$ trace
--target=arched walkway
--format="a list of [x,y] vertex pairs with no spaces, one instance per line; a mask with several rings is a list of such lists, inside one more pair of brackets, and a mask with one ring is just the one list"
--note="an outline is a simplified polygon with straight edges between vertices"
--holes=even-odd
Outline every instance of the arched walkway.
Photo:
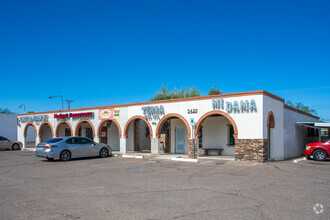
[[[23,148],[35,148],[36,145],[38,140],[37,139],[38,136],[37,129],[36,125],[32,122],[29,122],[25,125],[23,134],[24,138],[23,144]],[[33,132],[29,131],[29,127],[31,127],[35,130],[34,131],[35,134],[33,136]]]
[[97,131],[97,137],[101,138],[99,137],[101,137],[101,132],[103,124],[108,121],[111,121],[116,124],[116,125],[118,129],[119,134],[119,138],[123,137],[122,136],[121,128],[118,122],[116,121],[118,120],[112,119],[106,119],[102,120],[99,124]]
[[93,125],[90,120],[86,119],[81,119],[77,124],[75,128],[75,136],[79,136],[79,128],[84,122],[88,123],[92,130],[92,137],[95,138],[95,130]]
[[180,119],[184,122],[185,126],[186,126],[188,139],[191,138],[191,130],[189,124],[186,119],[182,116],[178,114],[174,113],[169,113],[171,114],[168,114],[163,117],[162,118],[159,122],[157,127],[156,130],[156,137],[159,138],[160,138],[160,135],[161,129],[165,121],[171,118],[178,118]]
[[148,120],[147,120],[142,116],[134,116],[130,118],[127,122],[124,129],[124,138],[127,138],[128,137],[128,133],[129,125],[135,120],[140,119],[144,121],[145,123],[146,121],[146,123],[149,128],[150,134],[150,138],[154,137],[153,136],[153,133],[152,128]]
[[34,123],[32,122],[28,122],[25,126],[24,131],[24,135],[23,133],[24,137],[27,137],[27,131],[29,126],[32,126],[34,128],[35,132],[35,137],[37,137],[37,129]]
[[73,130],[72,127],[70,123],[64,120],[63,120],[59,122],[56,127],[55,132],[55,137],[59,137],[59,132],[61,125],[65,124],[69,127],[70,131],[70,136],[74,135],[73,134]]
[[222,111],[215,110],[213,111],[208,112],[201,117],[198,121],[195,128],[194,135],[195,133],[195,138],[199,138],[199,130],[201,126],[201,125],[206,118],[210,116],[217,115],[223,116],[229,120],[232,125],[234,130],[234,135],[233,133],[234,138],[237,138],[238,136],[238,131],[237,126],[235,122],[232,118],[231,116],[230,116],[226,113]]
[[235,140],[238,135],[237,127],[235,121],[226,113],[218,110],[214,110],[206,113],[198,120],[194,133],[195,137],[198,142],[198,149],[199,155],[216,155],[220,152],[217,152],[213,149],[221,149],[221,155],[228,156],[234,156],[236,151],[237,146]]
[[125,125],[124,132],[124,136],[126,143],[127,151],[139,151],[150,152],[151,150],[151,140],[153,137],[153,133],[151,125],[148,120],[147,120],[142,116],[138,115],[130,118]]
[[39,127],[39,131],[38,135],[39,133],[39,138],[41,138],[43,134],[43,130],[44,126],[48,126],[47,125],[50,127],[51,131],[51,136],[53,139],[54,135],[54,131],[52,125],[51,126],[50,122],[47,122],[45,121],[41,123]]

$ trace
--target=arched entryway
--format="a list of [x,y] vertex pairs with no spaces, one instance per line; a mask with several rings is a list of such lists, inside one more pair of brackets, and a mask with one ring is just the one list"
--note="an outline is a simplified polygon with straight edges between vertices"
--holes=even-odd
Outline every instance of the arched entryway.
[[23,146],[25,148],[35,148],[37,143],[37,129],[34,123],[32,122],[28,122],[25,126],[23,135],[24,137],[24,141]]
[[43,142],[53,138],[54,137],[54,133],[52,125],[48,122],[42,122],[39,127],[39,134],[40,142]]
[[164,152],[169,153],[188,153],[188,141],[191,137],[191,130],[188,122],[184,117],[180,115],[175,113],[171,113],[166,115],[160,120],[156,129],[156,138],[160,138],[161,148],[164,147]]
[[126,140],[127,151],[141,151],[150,152],[151,150],[151,139],[153,136],[152,128],[149,122],[142,116],[134,116],[128,120],[125,126],[124,131],[124,136]]
[[62,120],[64,121],[60,121],[57,125],[55,131],[55,137],[66,137],[71,136],[73,135],[73,131],[71,126],[69,122]]
[[268,158],[273,158],[274,156],[274,140],[273,136],[275,125],[275,119],[274,115],[272,111],[271,110],[268,114],[267,119],[267,123],[266,121],[267,127],[267,134],[268,152]]
[[[231,156],[235,156],[235,138],[237,138],[238,130],[235,122],[227,113],[220,111],[214,110],[216,111],[211,111],[203,115],[198,121],[196,125],[194,133],[196,138],[198,139],[199,153],[201,155],[205,154],[203,149],[222,149],[221,155]],[[209,154],[217,154],[217,150],[209,150]]]
[[120,149],[120,139],[122,136],[121,129],[119,123],[114,119],[105,119],[101,121],[98,127],[97,134],[100,143],[108,144],[113,149],[111,150],[119,151]]
[[93,125],[90,120],[85,119],[81,119],[77,124],[75,128],[75,136],[81,136],[89,138],[93,140],[95,137],[95,130]]

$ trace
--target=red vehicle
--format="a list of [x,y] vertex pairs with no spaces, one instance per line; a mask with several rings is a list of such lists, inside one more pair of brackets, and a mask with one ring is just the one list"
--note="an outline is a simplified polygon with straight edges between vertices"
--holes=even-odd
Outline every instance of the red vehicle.
[[324,142],[318,142],[310,143],[306,145],[306,149],[304,151],[304,155],[306,155],[309,160],[311,156],[312,156],[314,160],[322,161],[327,159],[330,155],[330,139],[329,139]]

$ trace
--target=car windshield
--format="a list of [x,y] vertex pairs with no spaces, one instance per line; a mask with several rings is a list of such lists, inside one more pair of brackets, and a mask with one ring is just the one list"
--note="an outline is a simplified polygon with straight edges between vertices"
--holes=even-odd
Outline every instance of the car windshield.
[[51,139],[44,142],[48,144],[55,143],[56,143],[64,139],[62,138],[55,138]]
[[327,138],[327,140],[326,138],[324,142],[326,142],[330,141],[330,138]]

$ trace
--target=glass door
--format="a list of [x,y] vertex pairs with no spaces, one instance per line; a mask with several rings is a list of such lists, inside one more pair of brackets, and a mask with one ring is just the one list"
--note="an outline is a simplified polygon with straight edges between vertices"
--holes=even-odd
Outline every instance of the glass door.
[[177,127],[176,130],[176,153],[185,153],[185,128],[183,127]]

